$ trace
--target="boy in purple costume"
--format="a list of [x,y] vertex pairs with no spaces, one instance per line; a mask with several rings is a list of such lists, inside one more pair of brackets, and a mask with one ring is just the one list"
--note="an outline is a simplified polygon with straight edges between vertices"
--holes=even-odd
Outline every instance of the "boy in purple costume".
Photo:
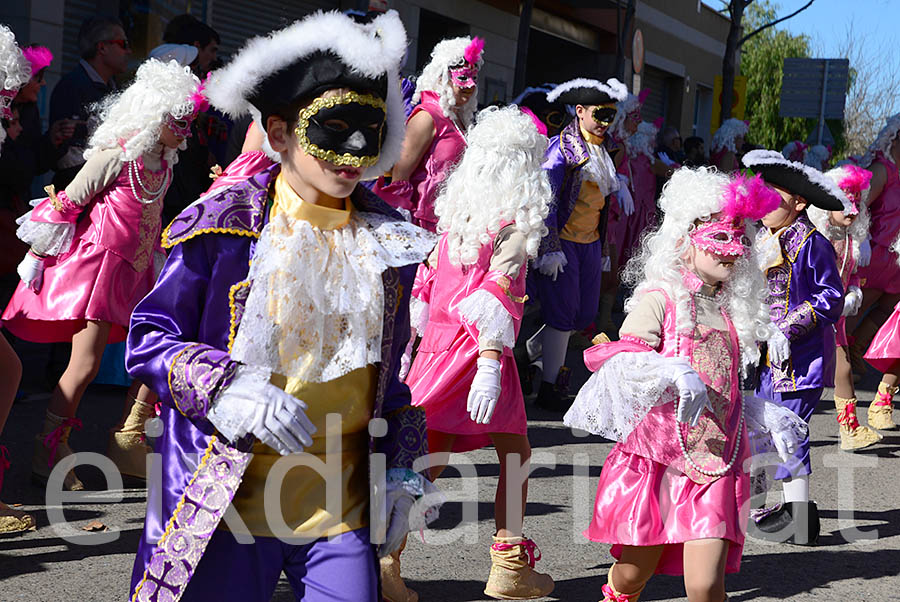
[[[162,238],[171,252],[154,290],[135,308],[128,340],[127,368],[161,394],[163,431],[155,450],[161,454],[162,478],[149,478],[148,513],[132,576],[132,600],[269,600],[284,570],[299,601],[380,600],[374,530],[370,538],[368,513],[370,487],[386,491],[387,533],[377,555],[390,554],[410,529],[410,507],[430,489],[424,478],[411,470],[414,461],[427,453],[424,412],[411,406],[409,390],[398,378],[399,361],[409,335],[408,296],[417,266],[434,246],[433,236],[403,221],[389,206],[356,182],[383,172],[399,155],[405,123],[397,70],[406,46],[405,32],[397,14],[392,11],[363,26],[338,13],[319,13],[248,45],[227,68],[213,74],[207,92],[214,105],[231,114],[252,111],[281,162],[193,203],[167,229]],[[324,451],[324,416],[329,412],[341,414],[341,448],[338,452],[341,515],[335,516],[304,492],[324,490],[323,482],[283,475],[280,519],[291,531],[267,534],[269,515],[262,513],[261,477],[278,457],[301,453],[331,461],[335,450]],[[383,454],[387,474],[368,483],[370,453]],[[350,306],[334,293],[343,287],[358,295]],[[242,521],[221,520],[231,506]]]
[[540,301],[544,324],[540,333],[543,360],[542,381],[536,402],[541,408],[562,413],[568,408],[566,354],[569,337],[573,331],[584,329],[593,321],[599,307],[608,204],[606,197],[619,188],[615,167],[603,145],[604,136],[616,113],[616,102],[626,99],[627,87],[611,77],[606,83],[590,79],[578,78],[558,86],[546,96],[549,103],[559,102],[575,108],[576,118],[551,139],[543,166],[548,173],[554,196],[546,222],[548,230],[534,262],[533,283]]
[[[768,282],[767,298],[773,327],[768,343],[768,358],[760,368],[757,395],[791,409],[808,423],[825,388],[833,385],[835,358],[834,324],[840,319],[844,303],[844,292],[832,245],[811,223],[804,211],[809,204],[828,210],[842,210],[850,203],[843,192],[825,175],[811,167],[787,160],[778,152],[761,150],[748,153],[743,159],[745,165],[761,175],[782,197],[782,205],[762,219],[763,227],[757,236],[758,254]],[[777,468],[775,478],[783,482],[784,502],[772,512],[758,514],[754,534],[764,539],[802,544],[814,544],[819,534],[819,520],[816,504],[809,500],[810,448],[808,436],[801,444],[791,460]]]

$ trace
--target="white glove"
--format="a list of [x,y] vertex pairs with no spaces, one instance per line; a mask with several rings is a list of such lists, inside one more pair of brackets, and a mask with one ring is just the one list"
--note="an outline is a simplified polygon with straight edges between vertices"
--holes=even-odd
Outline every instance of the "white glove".
[[870,264],[872,252],[871,247],[870,239],[868,237],[861,242],[859,249],[859,256],[857,260],[857,267],[865,267]]
[[771,433],[771,437],[779,456],[783,462],[788,462],[796,450],[796,446],[792,440],[784,433]]
[[24,284],[35,293],[39,293],[42,286],[44,267],[43,259],[38,257],[31,252],[28,252],[20,263],[17,268],[17,272]]
[[470,415],[470,419],[478,424],[489,424],[501,391],[501,363],[497,360],[479,357],[477,361],[477,371],[469,390],[467,401],[467,411]]
[[564,266],[568,263],[564,253],[560,251],[556,251],[544,255],[537,260],[536,265],[539,272],[546,276],[550,277],[554,281],[556,281],[558,274],[564,272]]
[[627,177],[622,174],[617,174],[617,178],[619,182],[619,187],[616,193],[620,207],[625,215],[630,217],[634,212],[634,201],[629,189],[629,181]]
[[385,557],[398,549],[409,531],[409,515],[415,501],[412,495],[407,491],[401,488],[393,492],[389,492],[386,498],[386,511],[388,519],[388,524],[384,542],[378,546],[378,557]]
[[226,439],[233,442],[250,433],[282,455],[301,452],[303,448],[312,445],[312,435],[317,430],[305,413],[307,407],[305,403],[268,382],[268,375],[262,371],[242,365],[232,382],[220,392],[207,415],[208,419]]
[[786,362],[791,356],[790,342],[780,329],[776,325],[772,324],[770,337],[767,341],[769,358],[771,365],[780,366]]
[[663,163],[668,167],[674,167],[678,164],[674,160],[670,158],[666,152],[659,152],[658,155],[659,160]]
[[684,358],[676,358],[669,363],[671,369],[670,376],[678,390],[679,398],[676,415],[677,421],[695,426],[706,409],[713,410],[708,395],[707,387],[700,377]]
[[856,286],[850,286],[845,294],[843,311],[842,312],[842,316],[852,316],[857,314],[861,306],[863,298],[861,289]]

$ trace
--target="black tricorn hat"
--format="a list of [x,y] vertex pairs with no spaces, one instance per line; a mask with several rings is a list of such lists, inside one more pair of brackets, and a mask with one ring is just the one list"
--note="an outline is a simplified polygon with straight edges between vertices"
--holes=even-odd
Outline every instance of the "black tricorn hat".
[[755,173],[760,174],[764,181],[801,197],[810,204],[821,209],[833,211],[844,210],[851,204],[842,190],[829,178],[814,168],[801,163],[788,160],[779,152],[767,150],[754,150],[743,156],[743,163]]
[[547,94],[547,102],[561,102],[569,106],[580,105],[602,105],[621,101],[627,99],[628,91],[626,86],[614,78],[610,78],[605,83],[598,80],[583,78],[578,78],[561,84]]

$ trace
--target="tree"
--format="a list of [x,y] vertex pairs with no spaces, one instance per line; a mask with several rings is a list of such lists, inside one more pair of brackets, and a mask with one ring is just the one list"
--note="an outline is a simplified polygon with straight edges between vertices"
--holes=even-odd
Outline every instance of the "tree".
[[746,42],[775,25],[793,17],[811,6],[815,0],[810,0],[799,9],[781,18],[775,18],[773,13],[771,19],[754,28],[750,28],[750,33],[742,36],[744,14],[747,8],[753,4],[754,0],[719,0],[723,5],[722,12],[729,16],[730,24],[729,32],[726,42],[726,50],[723,58],[722,77],[723,81],[721,121],[730,118],[733,99],[734,78],[738,53]]
[[[786,31],[768,28],[746,42],[742,51],[740,72],[747,78],[746,109],[750,126],[747,141],[767,148],[779,150],[791,140],[804,140],[811,129],[813,120],[798,118],[783,118],[779,116],[779,110],[784,58],[810,56],[810,41],[806,35],[793,35]],[[775,9],[768,1],[763,0],[749,8],[746,19],[749,28],[757,24],[770,22],[774,19]]]

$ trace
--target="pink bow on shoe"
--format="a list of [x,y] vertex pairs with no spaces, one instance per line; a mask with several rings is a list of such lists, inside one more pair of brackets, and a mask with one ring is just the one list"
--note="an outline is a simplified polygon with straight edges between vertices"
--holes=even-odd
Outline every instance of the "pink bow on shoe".
[[524,537],[522,542],[513,544],[507,543],[496,542],[492,544],[492,549],[499,551],[507,551],[521,545],[527,552],[529,556],[529,566],[534,569],[535,562],[541,560],[542,557],[541,552],[536,543],[532,540]]
[[50,450],[48,461],[48,467],[53,467],[54,462],[58,447],[64,435],[65,430],[68,426],[79,431],[82,427],[82,421],[77,418],[67,418],[44,438],[44,446]]
[[603,602],[629,602],[634,598],[635,594],[621,594],[617,592],[608,584],[603,584],[600,591],[604,594]]
[[840,424],[845,424],[851,431],[855,431],[860,426],[856,414],[856,403],[848,402],[843,410],[838,412],[837,421]]

